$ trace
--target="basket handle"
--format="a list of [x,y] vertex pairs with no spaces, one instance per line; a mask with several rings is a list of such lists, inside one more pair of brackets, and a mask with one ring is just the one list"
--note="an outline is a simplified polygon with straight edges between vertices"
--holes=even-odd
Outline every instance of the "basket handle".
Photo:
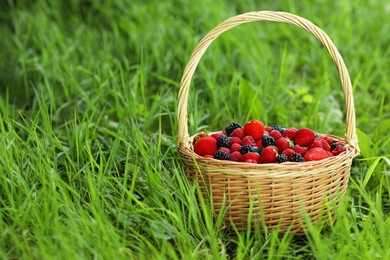
[[266,11],[260,11],[256,12],[250,12],[235,16],[228,19],[218,25],[213,29],[202,39],[194,50],[185,68],[180,85],[178,105],[178,145],[189,149],[189,142],[187,110],[188,95],[190,83],[193,75],[201,58],[211,43],[220,35],[224,32],[241,24],[256,21],[264,21],[283,22],[295,25],[304,29],[309,32],[319,40],[327,49],[338,71],[340,78],[343,91],[346,108],[346,126],[345,141],[350,145],[359,153],[358,141],[356,133],[355,113],[354,104],[351,81],[348,71],[340,54],[328,35],[318,27],[311,22],[299,16],[284,12]]

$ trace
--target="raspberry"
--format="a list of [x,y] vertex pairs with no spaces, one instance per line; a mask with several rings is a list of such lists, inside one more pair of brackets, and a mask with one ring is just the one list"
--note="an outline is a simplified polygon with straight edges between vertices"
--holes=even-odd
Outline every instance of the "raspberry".
[[241,143],[241,139],[237,137],[231,137],[230,140],[231,145],[232,144],[236,143],[240,144]]
[[237,128],[241,128],[241,125],[239,124],[240,123],[234,122],[232,123],[225,128],[226,135],[228,136]]
[[197,154],[202,156],[207,155],[213,155],[217,150],[217,142],[214,138],[210,137],[206,137],[197,141],[194,147],[194,152]]
[[273,137],[271,137],[268,135],[263,135],[262,140],[262,146],[264,147],[271,146],[275,146],[276,144],[276,143]]
[[257,143],[254,145],[260,148],[262,147],[262,139],[261,139],[255,142]]
[[264,128],[264,132],[265,131],[269,133],[272,129],[272,127],[271,126],[267,126]]
[[241,139],[245,137],[245,133],[243,128],[237,128],[235,129],[234,129],[232,133],[232,137],[237,137]]
[[211,138],[212,137],[217,140],[218,140],[218,138],[222,135],[226,135],[222,132],[219,132],[211,134]]
[[241,145],[240,153],[243,155],[251,151],[252,147],[253,146],[247,145],[243,145],[242,147]]
[[230,154],[230,149],[229,149],[225,147],[222,147],[217,150],[218,151],[224,151],[226,153]]
[[261,121],[257,120],[251,120],[251,121],[245,124],[244,129],[245,134],[248,135],[252,136],[255,140],[259,140],[263,135],[264,133],[264,125]]
[[274,138],[275,142],[276,141],[283,136],[282,135],[278,130],[272,130],[269,134],[269,136]]
[[247,153],[243,155],[242,156],[241,161],[243,162],[247,162],[249,160],[253,160],[257,162],[255,163],[259,163],[260,161],[260,157],[258,153],[250,152]]
[[286,129],[283,133],[283,136],[288,138],[293,141],[295,140],[295,136],[298,130],[295,128],[290,128]]
[[308,146],[313,142],[315,138],[315,134],[311,129],[307,128],[302,128],[298,130],[295,136],[295,144],[302,146]]
[[288,157],[289,161],[291,157],[291,156],[296,153],[293,149],[289,148],[285,150],[281,153],[284,154]]
[[231,144],[230,141],[230,137],[229,137],[222,135],[218,138],[217,143],[218,148],[223,147],[230,148]]
[[341,153],[345,151],[345,149],[344,145],[340,144],[335,148],[333,149],[331,153],[335,156],[340,154]]
[[232,145],[231,143],[230,150],[231,153],[236,151],[240,151],[241,147],[241,145],[237,143],[233,143]]
[[278,152],[276,147],[274,146],[266,146],[262,152],[260,161],[262,162],[260,163],[275,163],[277,160]]
[[249,136],[246,136],[242,139],[241,144],[242,146],[245,145],[255,146],[256,144],[256,143],[252,136],[248,135]]
[[284,154],[279,154],[281,155],[277,156],[277,162],[281,163],[286,162],[288,161],[288,157]]
[[293,149],[295,152],[301,154],[303,156],[304,156],[308,149],[307,147],[303,147],[299,145],[295,145]]
[[242,157],[241,153],[239,151],[235,151],[231,153],[230,156],[232,161],[240,162]]
[[297,153],[296,153],[292,155],[290,159],[291,162],[303,162],[305,161],[301,154]]
[[214,155],[214,159],[223,160],[231,160],[231,158],[229,154],[223,151],[219,150],[217,151],[216,151]]
[[328,157],[327,152],[321,147],[313,147],[306,152],[304,156],[305,161],[316,161],[324,159]]

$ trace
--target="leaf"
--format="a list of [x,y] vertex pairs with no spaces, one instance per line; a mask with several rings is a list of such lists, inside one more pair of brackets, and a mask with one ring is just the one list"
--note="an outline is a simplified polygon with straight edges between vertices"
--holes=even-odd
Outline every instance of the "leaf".
[[154,220],[151,220],[150,223],[151,230],[154,236],[161,239],[168,240],[176,237],[177,232],[175,228],[170,224],[167,222],[162,220],[158,221]]
[[359,146],[361,151],[362,156],[365,158],[373,157],[374,155],[372,149],[373,142],[372,141],[370,137],[361,130],[358,127],[356,130],[358,137],[359,142]]

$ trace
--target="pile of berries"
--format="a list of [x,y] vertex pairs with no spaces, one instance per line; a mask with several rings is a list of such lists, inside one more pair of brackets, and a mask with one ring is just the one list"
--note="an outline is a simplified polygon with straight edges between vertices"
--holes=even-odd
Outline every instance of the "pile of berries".
[[314,161],[321,160],[328,157],[335,156],[345,151],[344,143],[336,141],[327,136],[320,136],[310,129],[306,128],[297,129],[292,127],[290,128],[284,128],[278,125],[272,127],[266,126],[259,120],[251,120],[242,127],[239,123],[235,122],[227,126],[224,131],[213,133],[209,135],[206,133],[200,133],[195,136],[193,142],[195,153],[203,157],[240,162],[253,163],[257,164],[262,163],[274,163],[295,162]]

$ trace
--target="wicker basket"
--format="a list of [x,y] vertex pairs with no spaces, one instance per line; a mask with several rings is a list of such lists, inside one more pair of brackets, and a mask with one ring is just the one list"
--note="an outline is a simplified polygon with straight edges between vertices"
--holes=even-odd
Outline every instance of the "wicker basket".
[[[326,33],[309,21],[293,14],[283,12],[265,11],[247,13],[229,18],[210,31],[201,41],[193,52],[183,74],[180,87],[178,107],[178,149],[188,178],[197,182],[204,196],[211,199],[215,214],[225,209],[224,222],[227,226],[233,225],[239,230],[246,230],[249,222],[252,228],[255,220],[264,224],[270,229],[278,228],[280,233],[284,233],[289,229],[295,234],[304,234],[308,217],[312,223],[327,223],[334,220],[334,214],[344,197],[348,183],[351,166],[353,158],[359,154],[358,142],[356,134],[354,105],[350,78],[342,57]],[[187,111],[187,102],[190,83],[199,61],[211,43],[222,33],[240,24],[261,20],[290,23],[304,29],[312,34],[326,47],[338,70],[344,95],[346,107],[346,133],[344,139],[334,136],[330,136],[336,140],[345,142],[346,151],[338,156],[330,157],[320,161],[316,161],[299,163],[289,162],[281,164],[255,164],[241,163],[204,158],[194,153],[192,145],[193,136],[189,136],[188,132]],[[248,216],[253,220],[248,222]]]

